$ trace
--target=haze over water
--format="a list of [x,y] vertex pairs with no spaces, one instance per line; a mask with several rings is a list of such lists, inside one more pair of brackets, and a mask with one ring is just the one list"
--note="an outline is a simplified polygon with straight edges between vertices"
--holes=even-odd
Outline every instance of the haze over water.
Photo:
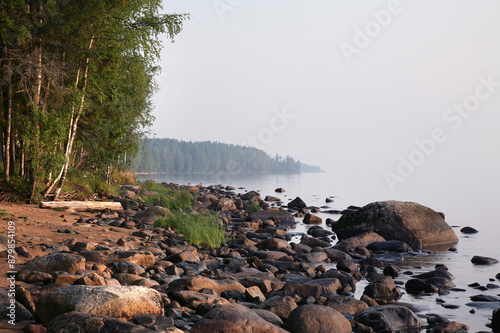
[[179,12],[192,14],[175,43],[166,43],[162,55],[162,75],[158,77],[159,91],[154,98],[156,121],[152,127],[156,137],[167,137],[189,141],[215,141],[256,147],[270,154],[289,155],[306,163],[319,165],[327,172],[322,174],[240,176],[231,174],[168,177],[168,181],[183,183],[222,184],[261,190],[263,194],[273,195],[276,187],[286,188],[284,202],[298,195],[309,205],[323,206],[325,197],[336,196],[332,209],[342,209],[350,205],[362,206],[370,202],[384,200],[414,201],[446,214],[446,222],[453,226],[472,226],[480,231],[468,239],[455,228],[460,240],[456,252],[445,252],[419,263],[429,271],[435,263],[444,262],[457,278],[456,285],[469,291],[441,297],[461,297],[455,302],[462,306],[454,311],[435,304],[436,295],[424,298],[423,303],[436,305],[428,312],[445,313],[447,318],[468,324],[472,331],[484,330],[490,310],[478,310],[474,316],[464,304],[475,291],[466,286],[476,281],[484,285],[500,271],[499,265],[486,268],[474,267],[469,260],[474,254],[500,258],[497,238],[500,233],[500,130],[500,22],[498,18],[500,2],[489,0],[479,2],[433,1],[263,0],[241,1],[217,0],[209,1],[163,0],[165,13]]

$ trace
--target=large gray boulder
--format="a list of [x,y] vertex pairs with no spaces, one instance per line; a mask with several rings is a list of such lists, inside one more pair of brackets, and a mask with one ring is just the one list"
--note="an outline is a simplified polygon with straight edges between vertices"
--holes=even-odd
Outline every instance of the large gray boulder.
[[49,321],[59,315],[73,311],[106,316],[126,320],[130,320],[134,314],[141,313],[163,314],[163,303],[161,295],[158,291],[149,288],[138,286],[118,286],[114,285],[102,286],[95,286],[74,285],[49,292],[40,296],[35,314],[36,319],[43,324],[47,325]]
[[355,320],[363,324],[371,327],[376,331],[386,330],[395,331],[415,331],[424,325],[418,318],[414,312],[404,306],[395,304],[386,304],[388,305],[374,306],[370,307],[364,310],[355,317]]
[[442,245],[456,243],[458,239],[455,233],[452,229],[445,221],[442,215],[429,208],[413,202],[385,201],[368,204],[357,211],[348,213],[342,216],[336,224],[334,224],[333,229],[340,240],[346,239],[355,235],[367,232],[374,232],[388,240],[396,240],[404,242],[408,244],[415,250],[431,246]]

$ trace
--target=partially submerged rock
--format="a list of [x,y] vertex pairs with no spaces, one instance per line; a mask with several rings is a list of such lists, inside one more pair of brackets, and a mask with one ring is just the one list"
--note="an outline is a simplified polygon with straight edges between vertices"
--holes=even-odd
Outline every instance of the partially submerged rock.
[[374,232],[388,240],[396,240],[404,242],[408,244],[414,249],[421,249],[425,247],[455,243],[459,240],[452,229],[445,221],[441,214],[429,208],[413,202],[384,201],[371,203],[361,208],[360,210],[343,215],[333,227],[339,239],[345,239],[366,232]]

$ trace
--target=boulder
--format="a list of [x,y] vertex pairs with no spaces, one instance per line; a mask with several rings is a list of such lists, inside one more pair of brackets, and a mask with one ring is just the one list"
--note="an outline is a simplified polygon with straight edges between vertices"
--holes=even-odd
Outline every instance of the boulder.
[[36,271],[50,273],[54,271],[63,271],[72,274],[85,269],[86,260],[83,256],[75,254],[69,253],[55,253],[44,256],[38,256],[31,260],[26,263],[26,269],[32,271]]
[[322,223],[322,219],[319,217],[315,215],[311,214],[307,213],[309,214],[305,214],[303,221],[303,223],[308,224],[320,224]]
[[216,280],[201,276],[193,276],[174,280],[169,285],[169,293],[173,294],[181,290],[199,291],[204,288],[208,288],[213,290],[220,295],[223,291],[230,290],[235,290],[243,293],[247,290],[242,284],[237,281],[231,280],[230,279]]
[[130,333],[135,332],[143,327],[134,324],[123,320],[107,316],[72,311],[56,317],[49,322],[47,327],[49,332],[85,332],[102,333],[117,332]]
[[389,276],[385,276],[371,283],[365,287],[363,294],[369,296],[369,297],[378,301],[380,300],[383,301],[398,300],[401,296],[401,292],[395,287],[394,280]]
[[261,197],[259,193],[255,191],[250,191],[240,196],[241,200],[245,200],[245,201],[249,200],[256,201],[261,201]]
[[125,261],[130,263],[134,263],[140,265],[144,267],[148,267],[154,265],[155,261],[155,257],[151,252],[147,251],[122,251],[100,250],[94,251],[85,251],[78,253],[82,256],[88,261],[95,262],[107,265],[117,262]]
[[368,308],[359,313],[355,318],[355,320],[363,324],[371,327],[376,331],[386,330],[393,331],[418,331],[416,330],[424,325],[422,323],[418,318],[413,311],[402,305],[388,304],[389,305],[373,306]]
[[262,309],[267,310],[275,314],[284,321],[287,320],[290,314],[297,306],[297,305],[293,298],[289,296],[274,296],[267,299],[262,303],[257,306],[257,309]]
[[405,252],[409,252],[413,251],[411,247],[406,243],[401,241],[395,240],[388,240],[390,241],[378,242],[374,242],[369,244],[366,248],[371,251],[378,252],[395,252],[400,253]]
[[212,203],[208,208],[212,210],[219,211],[232,211],[237,209],[236,205],[232,199],[225,197],[223,197],[218,200]]
[[163,314],[163,303],[161,294],[157,291],[152,289],[138,286],[116,286],[112,285],[104,286],[95,286],[73,285],[48,292],[40,296],[37,305],[35,316],[39,322],[45,325],[49,323],[52,319],[59,315],[73,311],[106,316],[127,320],[130,320],[134,314],[143,313]]
[[190,332],[193,333],[238,333],[242,332],[257,333],[286,333],[286,331],[277,326],[274,325],[263,319],[257,314],[255,312],[244,306],[239,304],[225,304],[216,306],[211,310],[200,320],[194,325]]
[[165,208],[161,206],[153,206],[145,209],[137,213],[136,213],[135,217],[144,221],[154,221],[160,218],[166,217],[170,212],[168,208]]
[[351,324],[341,313],[329,307],[321,305],[302,305],[293,310],[285,324],[285,328],[292,333],[314,332],[321,333],[348,333],[352,332]]
[[278,220],[283,224],[291,224],[295,222],[295,220],[292,214],[286,211],[277,209],[268,209],[258,212],[253,212],[248,215],[248,219],[252,221],[257,220],[262,220],[260,221],[269,220]]
[[452,229],[445,221],[442,215],[429,208],[413,202],[384,201],[369,204],[356,211],[345,214],[339,220],[332,228],[340,239],[345,239],[364,232],[375,232],[387,240],[398,240],[406,243],[416,250],[431,246],[455,243],[459,240]]
[[307,206],[307,205],[300,197],[296,197],[295,199],[289,202],[287,206],[290,208],[297,209],[306,208]]
[[500,333],[500,309],[495,309],[497,310],[493,310],[492,316],[491,327],[494,333]]
[[366,247],[370,244],[374,242],[382,242],[387,240],[375,232],[363,232],[352,236],[346,239],[344,239],[334,247],[340,249],[350,248],[354,249],[358,246],[362,246]]
[[368,307],[367,303],[360,300],[355,299],[354,297],[349,296],[337,295],[339,296],[329,297],[327,301],[324,305],[332,308],[343,314],[354,315],[364,310]]
[[497,259],[488,257],[480,256],[474,256],[471,260],[472,263],[476,265],[491,265],[495,264],[499,262]]
[[173,295],[173,298],[178,301],[182,305],[186,305],[195,310],[197,306],[202,303],[221,304],[225,304],[230,302],[226,299],[216,295],[211,295],[197,292],[193,291],[182,290],[177,292]]

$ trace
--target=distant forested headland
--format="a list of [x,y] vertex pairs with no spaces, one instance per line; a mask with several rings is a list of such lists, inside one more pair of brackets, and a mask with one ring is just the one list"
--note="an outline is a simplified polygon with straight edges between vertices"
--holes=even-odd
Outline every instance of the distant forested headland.
[[217,173],[221,172],[242,173],[291,173],[310,172],[322,172],[320,167],[305,164],[289,156],[283,157],[278,155],[271,157],[263,151],[255,148],[209,141],[201,142],[189,142],[172,139],[155,139],[145,140],[143,149],[139,151],[132,164],[135,172],[154,173]]

